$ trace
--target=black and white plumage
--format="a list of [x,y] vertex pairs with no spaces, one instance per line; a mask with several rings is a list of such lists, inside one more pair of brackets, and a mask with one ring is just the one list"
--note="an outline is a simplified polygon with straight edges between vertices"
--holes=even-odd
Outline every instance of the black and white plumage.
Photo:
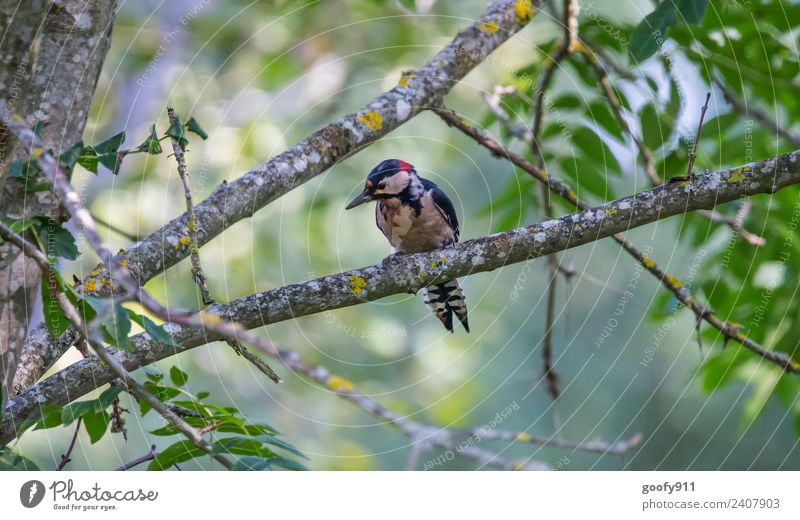
[[[364,191],[345,208],[350,209],[366,202],[376,201],[376,224],[397,253],[416,253],[438,249],[458,243],[460,232],[458,220],[452,203],[445,193],[433,182],[419,177],[413,166],[405,161],[390,159],[382,162],[371,171],[367,178]],[[449,331],[453,333],[453,314],[457,317],[464,327],[469,332],[467,309],[462,291],[456,279],[431,286],[423,289],[425,303]]]

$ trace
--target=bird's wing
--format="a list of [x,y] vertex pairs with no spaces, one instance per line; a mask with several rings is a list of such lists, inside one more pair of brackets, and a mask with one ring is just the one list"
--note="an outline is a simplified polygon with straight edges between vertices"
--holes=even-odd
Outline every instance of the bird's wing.
[[460,235],[460,227],[454,207],[447,195],[434,183],[430,181],[424,180],[425,189],[430,191],[434,204],[445,220],[450,226],[454,232],[455,241],[458,242]]

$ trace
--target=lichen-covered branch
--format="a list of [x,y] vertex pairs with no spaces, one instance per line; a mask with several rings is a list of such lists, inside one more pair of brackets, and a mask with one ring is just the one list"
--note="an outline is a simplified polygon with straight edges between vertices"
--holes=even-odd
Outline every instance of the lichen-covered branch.
[[[5,35],[16,40],[8,50],[24,54],[11,57],[3,54],[2,63],[17,64],[13,71],[4,70],[0,76],[6,88],[2,93],[5,108],[29,115],[31,124],[35,121],[42,123],[40,136],[45,146],[58,154],[70,147],[81,138],[90,110],[96,83],[109,46],[116,1],[64,0],[57,2],[32,1],[18,2],[20,19],[9,18],[5,6],[0,14],[11,31]],[[15,376],[17,365],[33,363],[41,359],[34,350],[22,348],[40,277],[39,272],[17,249],[3,243],[0,247],[0,372],[4,399],[18,388]],[[11,218],[46,216],[61,220],[57,202],[50,191],[32,192],[24,179],[8,178],[0,181],[0,214]],[[5,173],[13,160],[22,156],[24,152],[2,129],[3,160],[0,164],[0,178],[7,177]],[[35,45],[35,53],[23,46]]]
[[[233,224],[247,217],[284,194],[322,173],[338,161],[384,136],[430,106],[437,104],[452,87],[492,52],[530,21],[539,2],[527,0],[502,0],[489,6],[480,18],[459,33],[425,65],[418,70],[404,74],[396,87],[380,95],[356,112],[350,114],[318,131],[289,149],[249,171],[234,181],[220,185],[207,199],[194,206],[198,221],[198,241],[203,245]],[[190,252],[188,247],[181,247],[180,238],[187,236],[190,216],[186,213],[128,248],[125,257],[141,284],[186,257]]]
[[[611,202],[538,224],[464,242],[453,248],[391,258],[388,262],[269,290],[225,303],[210,306],[208,312],[247,328],[253,328],[329,310],[360,304],[394,294],[417,291],[439,280],[458,278],[494,269],[576,247],[678,214],[703,209],[744,197],[773,192],[800,182],[800,150],[730,169],[694,176],[683,182],[670,183]],[[11,401],[6,408],[0,441],[6,440],[10,426],[37,414],[40,402],[63,404],[113,379],[114,373],[93,357],[78,362],[31,388]],[[170,330],[178,346],[168,346],[152,341],[145,333],[132,337],[135,347],[132,352],[113,351],[128,371],[224,337],[218,331],[171,324]],[[787,353],[767,350],[751,340],[741,331],[704,309],[704,318],[747,348],[790,373],[800,374],[800,365]],[[679,287],[677,291],[685,296],[686,288]]]
[[[227,468],[231,469],[233,465],[226,456],[212,452],[212,447],[203,437],[203,432],[193,427],[166,405],[154,396],[139,383],[131,375],[114,356],[112,356],[103,344],[103,337],[99,329],[99,323],[102,318],[100,312],[91,325],[86,323],[81,313],[68,298],[57,282],[50,289],[66,317],[73,327],[94,350],[98,359],[118,376],[129,392],[138,399],[146,401],[158,413],[199,448],[208,453]],[[48,279],[56,277],[56,273],[45,255],[32,244],[16,234],[6,224],[0,223],[0,236],[6,241],[19,248],[26,256],[34,261]],[[74,447],[81,421],[79,420],[67,453],[63,457],[57,469],[61,470],[70,460],[70,455]],[[113,308],[113,302],[108,305]]]
[[[611,236],[618,243],[648,271],[658,279],[664,287],[671,291],[680,302],[692,310],[698,319],[704,320],[720,331],[726,338],[738,342],[766,360],[777,364],[789,372],[800,373],[800,365],[789,356],[782,353],[776,353],[768,350],[742,333],[737,327],[719,318],[713,311],[695,297],[673,276],[661,270],[653,260],[625,239],[624,234],[620,232]],[[481,131],[450,111],[443,108],[436,113],[449,125],[454,126],[489,150],[497,157],[507,159],[540,182],[547,185],[549,189],[579,209],[590,212],[589,206],[577,197],[568,185],[547,173],[517,154],[507,149]],[[745,180],[745,173],[749,173],[751,165],[745,165],[733,170],[734,174],[725,182],[729,184],[739,184]],[[691,182],[704,176],[679,177],[679,182],[671,182],[653,189],[673,185],[680,186],[687,190],[693,190]],[[688,211],[703,208],[687,208]],[[786,157],[792,154],[786,154],[778,157]],[[766,162],[773,161],[778,158],[766,160]]]
[[[173,154],[177,163],[177,170],[183,186],[186,206],[186,211],[189,220],[187,228],[190,252],[192,277],[199,290],[202,303],[204,308],[214,302],[208,289],[206,277],[202,269],[199,253],[199,245],[197,239],[198,224],[192,196],[188,170],[185,158],[185,146],[174,137],[170,138]],[[176,114],[172,108],[167,108],[170,126],[176,121]]]
[[[403,74],[395,88],[378,96],[360,109],[319,130],[289,149],[247,172],[234,181],[218,186],[210,196],[193,207],[198,225],[197,242],[202,246],[237,222],[248,217],[289,191],[319,175],[345,157],[360,150],[394,130],[430,106],[436,105],[460,80],[532,19],[540,2],[536,0],[501,0],[490,5],[476,21],[461,31],[422,68]],[[123,257],[128,262],[128,268],[140,285],[187,257],[192,250],[187,244],[190,215],[185,213],[129,247]],[[99,274],[90,278],[99,293],[107,289],[99,280],[110,277],[106,266]],[[50,366],[34,366],[28,373],[37,380]],[[15,387],[25,386],[33,381],[16,381]]]

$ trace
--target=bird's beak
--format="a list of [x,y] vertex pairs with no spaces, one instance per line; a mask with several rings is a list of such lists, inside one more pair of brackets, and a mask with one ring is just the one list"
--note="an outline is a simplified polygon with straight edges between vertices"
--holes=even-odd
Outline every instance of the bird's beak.
[[372,200],[372,195],[366,190],[365,190],[355,198],[347,205],[345,209],[349,210],[358,206],[364,203]]

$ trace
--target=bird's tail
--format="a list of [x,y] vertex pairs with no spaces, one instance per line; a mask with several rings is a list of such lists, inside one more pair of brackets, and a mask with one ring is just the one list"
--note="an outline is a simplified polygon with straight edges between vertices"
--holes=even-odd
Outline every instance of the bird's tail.
[[467,309],[463,292],[457,280],[452,280],[444,283],[431,286],[423,289],[424,302],[428,307],[443,324],[448,331],[453,332],[453,315],[454,313],[464,327],[467,332],[469,332]]

